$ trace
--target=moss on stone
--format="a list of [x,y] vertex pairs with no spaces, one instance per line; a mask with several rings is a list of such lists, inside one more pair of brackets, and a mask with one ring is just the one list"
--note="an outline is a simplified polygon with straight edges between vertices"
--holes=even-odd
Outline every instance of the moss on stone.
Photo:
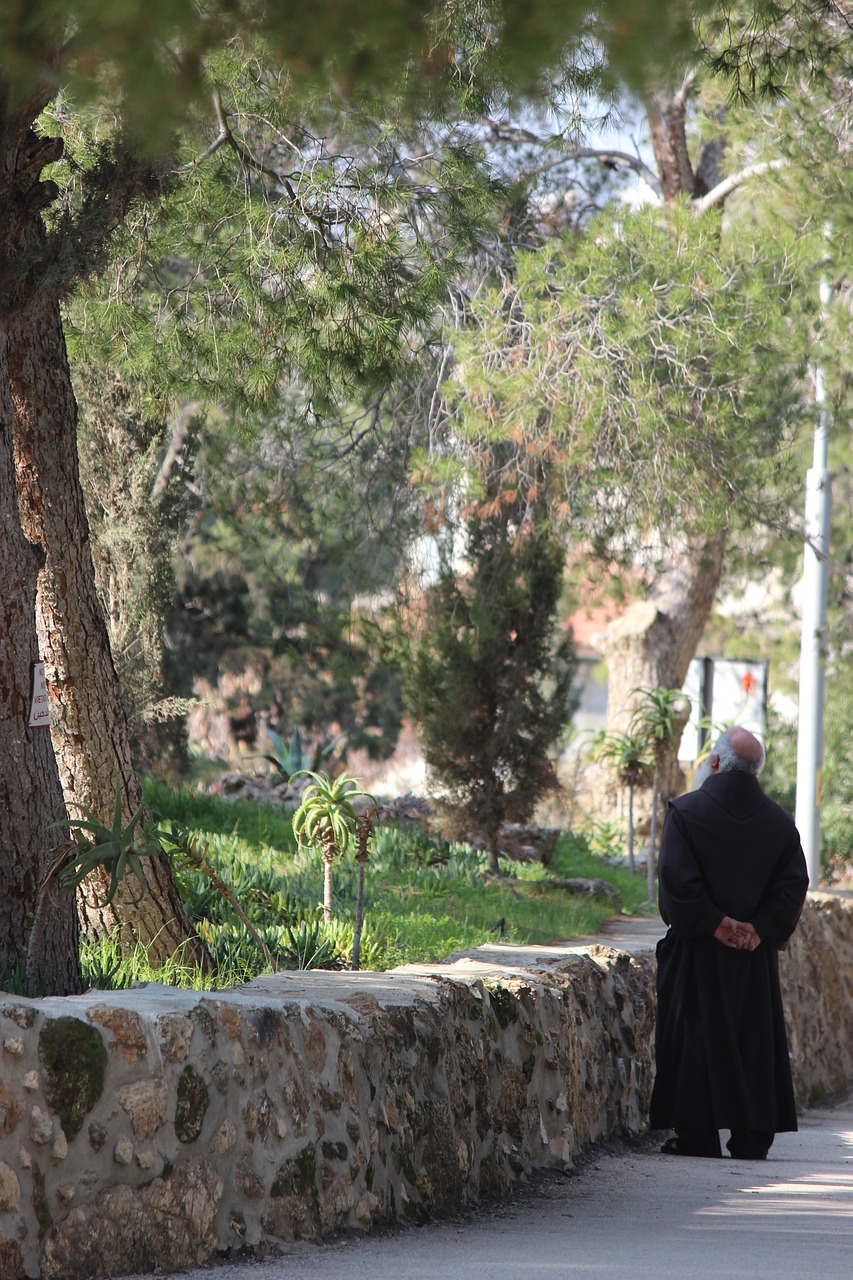
[[417,1200],[411,1199],[404,1202],[403,1207],[403,1212],[406,1219],[416,1226],[424,1226],[430,1221],[430,1215],[428,1209]]
[[316,1169],[316,1150],[313,1144],[307,1144],[298,1155],[284,1162],[280,1167],[270,1189],[270,1198],[278,1198],[292,1196],[311,1202],[317,1202]]
[[364,1077],[367,1081],[370,1095],[370,1100],[373,1101],[376,1096],[377,1089],[373,1079],[371,1060],[366,1052],[359,1054],[359,1060]]
[[321,1148],[324,1158],[330,1161],[343,1161],[347,1160],[349,1153],[346,1144],[343,1142],[334,1143],[330,1141],[324,1141]]
[[505,1164],[495,1156],[487,1156],[482,1159],[479,1168],[479,1190],[483,1199],[493,1199],[505,1195],[509,1188],[510,1178]]
[[53,1221],[47,1198],[44,1174],[38,1164],[33,1164],[33,1193],[32,1197],[33,1207],[39,1226],[39,1233],[42,1237],[52,1225]]
[[81,1129],[86,1117],[100,1098],[104,1088],[107,1062],[107,1052],[100,1031],[80,1019],[64,1016],[45,1022],[39,1035],[38,1054],[42,1065],[45,1097],[50,1108],[58,1116],[67,1140],[73,1140]]
[[519,1002],[512,992],[503,987],[496,985],[487,984],[491,1007],[494,1015],[503,1029],[516,1022],[519,1016]]
[[416,1182],[416,1172],[411,1158],[409,1154],[403,1150],[401,1146],[397,1144],[393,1144],[391,1150],[392,1157],[397,1168],[407,1179],[413,1186]]
[[102,1125],[95,1122],[91,1122],[88,1128],[89,1143],[93,1150],[97,1152],[102,1149],[107,1139],[107,1129]]
[[410,1125],[413,1139],[416,1143],[428,1133],[432,1122],[433,1108],[432,1100],[423,1099],[415,1108],[410,1120]]
[[209,1090],[203,1078],[190,1064],[182,1070],[178,1084],[175,1123],[175,1133],[180,1142],[186,1144],[196,1141],[202,1130],[209,1103]]
[[279,1042],[280,1038],[283,1019],[279,1012],[270,1008],[261,1008],[250,1012],[249,1021],[253,1034],[263,1051],[270,1046]]

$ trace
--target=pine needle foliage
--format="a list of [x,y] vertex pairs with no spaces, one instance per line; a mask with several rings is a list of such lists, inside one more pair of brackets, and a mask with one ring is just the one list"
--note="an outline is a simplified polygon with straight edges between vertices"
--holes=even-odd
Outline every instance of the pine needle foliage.
[[[126,223],[117,242],[114,282],[108,291],[96,284],[73,312],[77,335],[102,361],[128,363],[152,396],[222,399],[241,409],[265,409],[292,394],[288,376],[298,374],[315,411],[366,388],[383,388],[411,364],[463,254],[492,215],[495,187],[484,170],[481,146],[444,123],[411,113],[400,97],[361,90],[348,95],[296,81],[270,47],[258,41],[250,48],[238,42],[210,56],[204,67],[211,100],[182,132],[177,159],[155,217],[150,206]],[[84,128],[75,139],[77,151],[98,151]],[[60,119],[51,128],[70,127]]]
[[604,211],[579,241],[567,239],[516,256],[513,275],[472,303],[470,324],[457,340],[457,368],[446,392],[457,413],[458,432],[474,453],[498,441],[513,449],[520,475],[531,459],[547,466],[555,492],[552,514],[584,532],[602,554],[629,556],[655,532],[661,537],[680,531],[705,537],[759,520],[785,522],[797,441],[803,425],[805,329],[797,292],[796,247],[784,239],[755,247],[725,233],[715,212],[696,217],[685,205],[668,210]]

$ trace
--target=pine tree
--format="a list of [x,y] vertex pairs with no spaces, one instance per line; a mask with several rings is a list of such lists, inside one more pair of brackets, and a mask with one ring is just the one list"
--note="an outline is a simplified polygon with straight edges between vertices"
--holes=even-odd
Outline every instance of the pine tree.
[[564,554],[545,526],[529,520],[519,523],[519,506],[498,498],[470,515],[465,540],[466,573],[445,562],[434,586],[426,594],[422,634],[416,639],[408,663],[405,698],[418,727],[428,772],[440,798],[450,834],[480,834],[485,839],[491,869],[498,871],[498,834],[504,822],[528,820],[541,796],[558,785],[552,755],[572,712],[571,683],[576,668],[571,637],[558,629],[557,609],[562,587]]

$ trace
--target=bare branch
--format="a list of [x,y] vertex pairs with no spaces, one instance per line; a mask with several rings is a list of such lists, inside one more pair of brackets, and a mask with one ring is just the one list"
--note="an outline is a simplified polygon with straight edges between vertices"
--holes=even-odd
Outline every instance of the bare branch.
[[703,196],[692,200],[692,208],[698,213],[704,212],[711,208],[723,203],[728,196],[746,181],[770,171],[778,170],[786,166],[788,162],[785,158],[779,158],[769,161],[757,162],[747,166],[723,180]]
[[224,145],[229,145],[246,168],[269,178],[286,189],[291,199],[295,199],[295,194],[287,178],[259,162],[234,135],[228,120],[219,91],[215,90],[213,94],[213,104],[219,131],[218,135],[203,152],[183,168],[190,170],[212,155]]
[[195,405],[189,405],[182,409],[173,427],[170,443],[152,487],[151,496],[152,501],[156,502],[165,491],[183,449],[188,431],[196,420],[197,409]]
[[672,101],[672,105],[674,109],[681,110],[685,109],[689,98],[700,73],[700,68],[696,66],[687,71],[679,88],[673,96]]
[[660,196],[661,188],[657,174],[637,156],[617,149],[588,147],[565,147],[559,134],[543,137],[528,129],[485,117],[483,122],[488,126],[495,140],[518,144],[529,144],[554,150],[560,147],[559,156],[536,172],[542,172],[566,161],[592,159],[610,167],[630,169],[636,173]]

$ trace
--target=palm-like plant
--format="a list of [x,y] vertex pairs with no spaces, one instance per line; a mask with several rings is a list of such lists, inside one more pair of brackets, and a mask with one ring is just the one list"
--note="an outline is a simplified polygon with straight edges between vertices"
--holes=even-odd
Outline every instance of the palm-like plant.
[[611,764],[614,768],[621,786],[628,789],[627,847],[630,875],[635,875],[634,792],[638,786],[647,786],[651,781],[653,770],[645,754],[645,747],[639,736],[629,733],[618,735],[601,731],[593,740],[591,754],[594,760]]
[[[364,819],[359,816],[353,804],[354,799],[364,797],[373,800],[352,777],[342,775],[334,779],[323,773],[307,772],[312,781],[304,792],[301,803],[293,816],[293,831],[300,845],[305,844],[319,848],[324,862],[324,896],[323,901],[324,919],[327,923],[333,920],[333,864],[336,857],[342,857],[350,841],[364,830]],[[358,846],[359,878],[359,896],[356,907],[356,922],[360,924],[363,907],[364,866],[367,859],[367,842],[372,826],[372,822]],[[358,961],[357,946],[359,941],[357,937],[354,941],[354,968]]]
[[649,688],[638,688],[633,690],[641,699],[631,719],[628,732],[636,736],[653,759],[652,803],[647,870],[648,901],[654,901],[656,885],[656,862],[657,822],[662,765],[675,744],[676,735],[689,716],[690,703],[681,689]]

